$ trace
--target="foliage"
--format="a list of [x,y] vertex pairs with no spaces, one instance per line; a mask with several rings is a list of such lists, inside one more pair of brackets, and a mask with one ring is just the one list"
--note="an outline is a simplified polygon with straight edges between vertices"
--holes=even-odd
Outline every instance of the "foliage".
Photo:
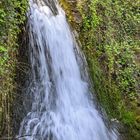
[[0,136],[5,134],[4,133],[12,134],[10,127],[10,107],[12,100],[13,95],[13,91],[15,87],[14,79],[15,73],[16,56],[18,48],[18,42],[17,44],[18,39],[18,35],[22,29],[21,27],[23,27],[20,25],[23,25],[26,17],[25,14],[27,7],[27,0],[1,0],[0,3],[0,85],[1,83],[0,92]]
[[[116,118],[126,125],[133,140],[139,139],[139,129],[140,123],[137,122],[137,117],[138,119],[140,109],[139,104],[140,100],[139,93],[139,87],[140,57],[140,53],[139,44],[140,46],[139,37],[139,21],[140,17],[139,10],[139,1],[135,0],[102,0],[104,1],[96,0],[78,0],[77,3],[77,9],[78,9],[82,19],[82,22],[75,26],[75,20],[71,21],[73,28],[79,32],[79,38],[82,44],[82,48],[85,53],[88,63],[89,69],[97,96],[102,106],[110,117]],[[69,11],[74,8],[69,7]],[[71,12],[67,14],[71,17]]]
[[[125,124],[132,127],[135,127],[136,116],[139,114],[135,112],[138,107],[139,97],[138,91],[139,93],[139,77],[138,79],[140,69],[139,68],[139,63],[137,63],[137,58],[139,54],[139,37],[138,33],[139,21],[139,10],[138,1],[134,1],[126,0],[122,1],[118,0],[107,0],[101,1],[97,0],[93,1],[86,0],[83,2],[79,1],[78,5],[79,11],[81,14],[83,21],[81,25],[80,32],[80,39],[83,45],[83,49],[87,57],[95,89],[97,93],[97,96],[103,107],[110,116],[117,118]],[[88,3],[88,9],[85,8],[85,3]],[[137,138],[133,134],[133,137]]]

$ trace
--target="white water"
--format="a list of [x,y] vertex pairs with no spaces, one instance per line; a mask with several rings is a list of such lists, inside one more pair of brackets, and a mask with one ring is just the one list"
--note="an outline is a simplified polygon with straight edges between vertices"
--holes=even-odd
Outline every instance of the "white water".
[[20,139],[27,140],[117,140],[117,137],[113,131],[107,129],[98,111],[96,110],[94,105],[90,98],[89,94],[88,83],[82,80],[79,67],[76,58],[74,51],[75,44],[72,37],[71,32],[65,18],[65,14],[58,4],[56,4],[58,11],[58,13],[55,17],[49,8],[43,4],[37,4],[31,1],[30,4],[29,25],[30,53],[31,69],[32,73],[31,77],[33,85],[29,89],[32,99],[32,105],[31,110],[24,119],[21,125],[19,135]]

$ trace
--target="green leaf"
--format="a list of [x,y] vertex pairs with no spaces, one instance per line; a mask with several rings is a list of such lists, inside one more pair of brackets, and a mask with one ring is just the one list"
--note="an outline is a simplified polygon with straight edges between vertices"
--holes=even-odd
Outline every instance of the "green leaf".
[[1,46],[0,47],[0,52],[7,52],[7,49],[5,47]]

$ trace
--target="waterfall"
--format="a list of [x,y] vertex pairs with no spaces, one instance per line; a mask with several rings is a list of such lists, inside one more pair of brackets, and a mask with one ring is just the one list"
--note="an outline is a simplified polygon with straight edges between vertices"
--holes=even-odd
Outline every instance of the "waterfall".
[[76,45],[69,27],[66,20],[64,11],[62,10],[57,1],[51,0],[34,0],[30,2],[30,10],[28,14],[29,26],[29,47],[31,67],[31,71],[30,80],[31,86],[28,87],[28,93],[31,97],[31,109],[24,118],[21,124],[19,132],[18,138],[24,140],[118,140],[117,136],[113,130],[107,128],[100,114],[97,110],[90,96],[89,83],[82,78],[79,65],[76,58],[75,51],[75,47]]

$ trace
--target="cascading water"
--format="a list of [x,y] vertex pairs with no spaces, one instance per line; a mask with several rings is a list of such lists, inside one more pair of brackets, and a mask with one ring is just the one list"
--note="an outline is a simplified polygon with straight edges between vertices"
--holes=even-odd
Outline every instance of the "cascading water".
[[29,34],[30,50],[31,72],[32,72],[31,79],[32,85],[28,90],[32,97],[32,105],[31,110],[23,120],[20,127],[19,136],[20,139],[29,140],[116,140],[118,139],[116,135],[112,130],[108,130],[103,121],[100,115],[96,109],[89,96],[90,92],[88,88],[88,83],[81,78],[80,69],[77,62],[75,53],[74,48],[75,48],[75,44],[68,25],[65,18],[65,14],[57,2],[52,0],[47,0],[46,2],[39,0],[34,1],[30,1],[29,24]]

